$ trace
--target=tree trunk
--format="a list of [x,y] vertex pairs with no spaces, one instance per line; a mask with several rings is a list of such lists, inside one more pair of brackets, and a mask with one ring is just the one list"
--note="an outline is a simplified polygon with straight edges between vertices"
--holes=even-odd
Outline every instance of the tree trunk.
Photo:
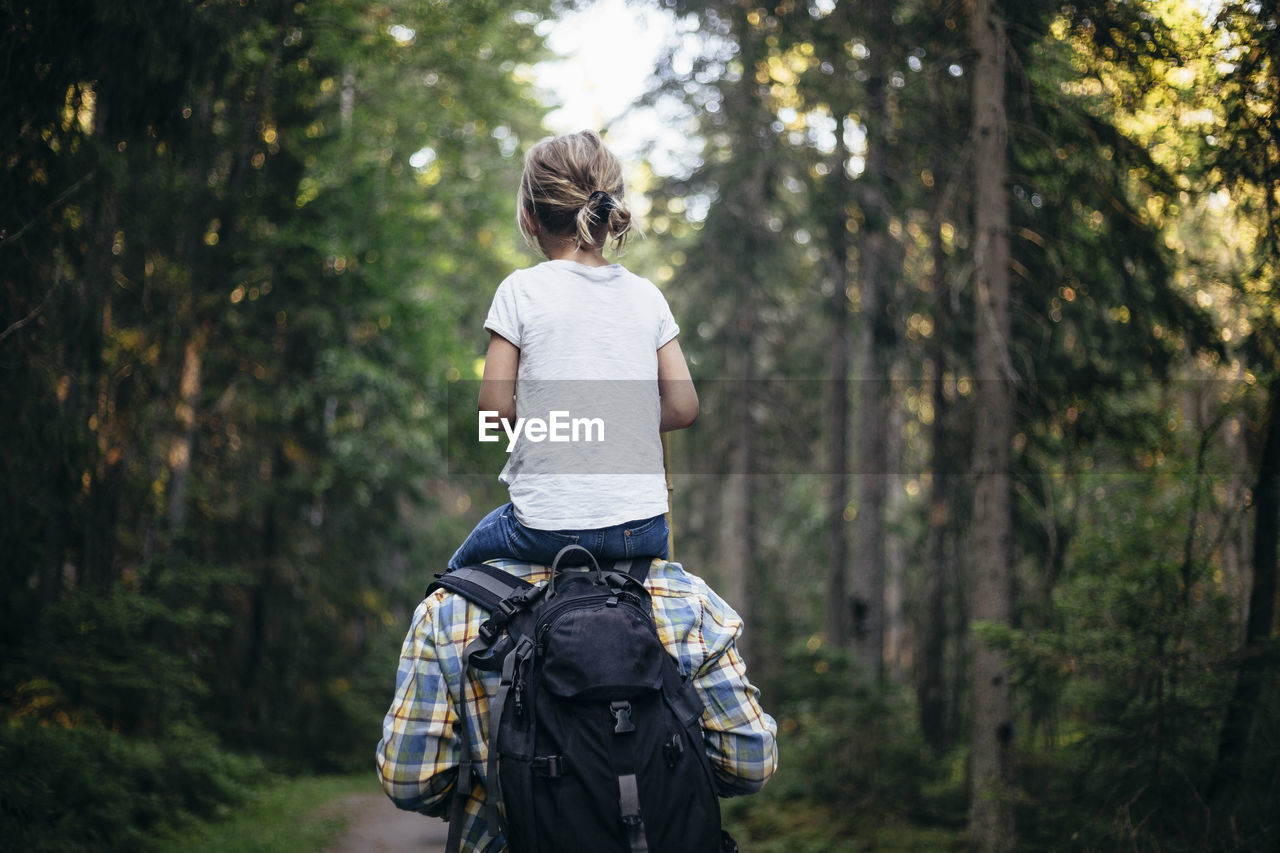
[[832,284],[831,307],[832,319],[829,368],[830,383],[828,405],[829,488],[827,498],[826,634],[832,646],[843,647],[848,644],[850,631],[848,582],[849,530],[846,514],[849,501],[848,475],[849,389],[851,314],[848,290],[848,211],[849,181],[844,167],[850,153],[845,146],[843,133],[838,133],[831,174],[833,190],[824,202],[829,212],[827,231],[830,275]]
[[171,544],[179,540],[186,518],[188,480],[193,449],[197,406],[201,388],[202,362],[209,331],[207,323],[195,331],[185,345],[179,385],[179,397],[176,409],[177,430],[169,446],[168,459],[170,474],[168,497],[168,521]]
[[[1246,626],[1250,597],[1251,547],[1250,529],[1245,513],[1241,512],[1231,534],[1224,538],[1222,548],[1225,580],[1224,585],[1232,603],[1232,612],[1240,626]],[[1231,480],[1232,505],[1242,509],[1247,506],[1248,485],[1245,476],[1250,467],[1249,450],[1246,438],[1248,419],[1244,413],[1236,412],[1230,416],[1227,429],[1222,430],[1227,452],[1232,461],[1230,468],[1236,473]],[[1245,631],[1241,630],[1239,639],[1243,640]]]
[[[44,562],[41,569],[37,601],[41,610],[57,601],[62,593],[72,505],[74,500],[74,482],[77,472],[70,427],[60,427],[53,435],[57,454],[50,454],[51,483],[48,495],[52,498],[44,529]],[[68,331],[62,334],[66,349],[62,353],[64,384],[59,385],[56,394],[64,424],[82,423],[81,343],[83,336],[73,330],[74,312],[85,301],[68,296],[65,300],[66,309],[57,315],[64,318]],[[68,273],[61,261],[53,263],[52,287],[59,287]]]
[[[75,430],[84,433],[76,475],[82,488],[78,499],[82,519],[79,523],[79,581],[106,591],[113,581],[107,553],[101,544],[115,538],[118,531],[101,529],[97,510],[101,500],[99,474],[98,435],[93,434],[106,426],[98,416],[99,389],[106,378],[104,359],[104,319],[110,294],[114,288],[113,271],[115,260],[112,249],[119,222],[115,182],[107,181],[101,186],[101,195],[87,206],[84,223],[89,242],[80,282],[82,322],[75,334],[78,340],[73,349],[77,359],[70,367],[76,374],[75,389],[69,396],[76,414],[70,422]],[[93,132],[97,146],[109,144],[105,137],[107,97],[100,95],[95,103],[97,112]]]
[[[762,299],[751,283],[735,297],[729,310],[725,341],[729,355],[726,361],[733,396],[726,427],[728,472],[721,504],[720,558],[727,571],[726,598],[739,611],[746,627],[740,646],[761,682],[781,657],[762,645],[767,620],[765,586],[756,566],[756,491],[759,480],[756,466],[757,425],[753,410],[756,404],[757,352]],[[732,188],[726,188],[722,203],[738,219],[738,255],[727,260],[739,269],[756,271],[765,267],[773,234],[768,224],[778,178],[778,165],[767,134],[760,132],[773,119],[752,71],[763,58],[763,43],[750,20],[751,10],[745,6],[733,8],[733,29],[741,35],[739,58],[746,72],[738,83],[726,91],[726,113],[733,116],[731,135],[753,149],[742,157],[746,167]]]
[[866,170],[861,178],[862,238],[859,249],[861,286],[861,349],[859,354],[857,392],[859,413],[856,442],[858,459],[857,513],[854,532],[852,641],[855,657],[870,684],[883,681],[885,629],[886,540],[884,531],[889,479],[895,465],[889,455],[888,433],[892,403],[891,371],[896,347],[896,335],[890,312],[893,301],[893,278],[891,264],[890,210],[886,191],[891,118],[886,97],[889,47],[885,29],[890,16],[882,0],[864,4],[869,46],[867,93],[867,145]]
[[1280,431],[1280,379],[1274,379],[1269,387],[1270,407],[1258,478],[1253,497],[1256,510],[1252,567],[1253,575],[1242,658],[1236,684],[1221,731],[1218,753],[1208,791],[1210,803],[1230,804],[1240,783],[1256,708],[1268,671],[1268,663],[1264,656],[1272,632],[1277,584],[1277,562],[1280,557]]
[[[904,615],[907,569],[909,557],[906,543],[901,535],[888,535],[885,540],[885,564],[884,607],[885,617],[884,648],[885,674],[890,684],[903,685],[909,682],[909,669],[915,653],[914,640]],[[888,424],[887,458],[895,464],[903,458],[905,419],[903,407],[891,406]],[[905,476],[897,470],[885,476],[888,489],[886,517],[895,520],[903,515],[906,503]],[[898,388],[896,379],[890,388]]]
[[[728,450],[729,471],[723,481],[718,553],[723,567],[722,575],[725,579],[723,596],[745,618],[750,608],[749,568],[751,556],[750,540],[751,478],[748,468],[750,460],[743,442],[750,442],[750,430],[740,422],[736,441]],[[735,416],[750,416],[745,412],[736,412]]]
[[920,676],[917,685],[917,698],[922,734],[935,755],[942,755],[952,746],[953,733],[947,711],[948,694],[944,672],[944,657],[946,648],[948,579],[953,557],[947,552],[947,538],[951,518],[950,433],[947,416],[949,404],[945,391],[946,352],[942,342],[943,330],[951,328],[944,274],[945,255],[941,233],[943,206],[940,202],[934,210],[933,283],[935,333],[930,340],[931,390],[933,421],[930,427],[932,462],[928,502],[928,542],[924,591],[925,613],[920,649]]
[[759,603],[760,595],[753,568],[755,548],[754,524],[755,477],[751,468],[754,460],[755,424],[752,413],[754,393],[755,368],[752,341],[752,320],[755,310],[753,301],[748,297],[742,300],[731,322],[735,344],[729,364],[733,373],[740,378],[730,383],[732,391],[727,434],[726,459],[729,468],[722,489],[718,555],[726,582],[721,594],[741,615],[747,628],[740,642],[741,651],[749,661],[759,662],[761,657],[758,643],[762,627]]
[[[252,107],[244,113],[235,150],[235,156],[218,209],[221,237],[215,248],[207,250],[197,244],[188,250],[191,270],[224,270],[230,268],[231,248],[237,235],[239,211],[243,203],[243,187],[252,169],[252,159],[256,146],[255,139],[274,99],[274,88],[285,45],[284,35],[288,32],[293,15],[288,4],[281,3],[276,8],[272,51],[258,70],[257,81],[248,86],[253,98]],[[195,432],[195,414],[202,383],[203,359],[213,328],[201,293],[198,289],[190,298],[186,320],[195,327],[185,345],[180,378],[179,399],[176,409],[177,431],[169,446],[167,461],[170,468],[170,481],[167,511],[171,549],[177,546],[186,520],[188,487]],[[219,280],[220,273],[210,276],[211,281]],[[352,83],[344,77],[344,87]]]
[[[1002,626],[1010,625],[1012,606],[1010,467],[1013,430],[1012,369],[1009,354],[1010,334],[1008,208],[1006,193],[1007,157],[1007,129],[1004,105],[1006,37],[1003,24],[995,15],[991,0],[972,0],[968,32],[975,57],[972,81],[976,315],[977,416],[973,454],[974,497],[972,546],[971,613],[975,620]],[[971,677],[970,841],[973,849],[990,853],[1015,849],[1015,839],[1010,760],[1013,742],[1013,712],[1007,653],[975,637]]]

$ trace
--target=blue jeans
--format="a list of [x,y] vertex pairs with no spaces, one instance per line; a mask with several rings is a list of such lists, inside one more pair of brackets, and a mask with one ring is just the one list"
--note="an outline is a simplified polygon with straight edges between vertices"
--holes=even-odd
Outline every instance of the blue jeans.
[[574,544],[582,545],[601,561],[643,556],[667,557],[668,526],[664,515],[598,529],[545,531],[526,527],[516,519],[513,506],[508,502],[492,511],[481,520],[449,561],[448,568],[453,569],[502,557],[548,565],[565,545]]

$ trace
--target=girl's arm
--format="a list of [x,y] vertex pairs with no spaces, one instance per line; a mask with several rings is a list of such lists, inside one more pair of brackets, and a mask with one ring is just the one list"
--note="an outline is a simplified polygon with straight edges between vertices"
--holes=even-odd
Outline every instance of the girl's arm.
[[518,369],[520,349],[500,335],[491,332],[491,340],[487,351],[478,401],[478,411],[496,411],[499,417],[513,423],[516,418],[515,383]]
[[658,372],[658,384],[661,406],[660,432],[664,432],[689,427],[696,419],[699,412],[699,401],[686,361],[677,339],[673,339],[657,350]]

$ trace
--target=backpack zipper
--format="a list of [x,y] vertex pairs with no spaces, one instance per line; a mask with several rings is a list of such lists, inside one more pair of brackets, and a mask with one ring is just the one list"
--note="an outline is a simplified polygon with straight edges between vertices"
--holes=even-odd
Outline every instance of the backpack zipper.
[[546,636],[562,619],[574,611],[586,609],[594,609],[600,605],[608,606],[609,599],[616,599],[619,606],[626,604],[641,617],[648,617],[641,606],[642,599],[634,593],[624,591],[620,592],[599,593],[588,597],[577,598],[563,603],[557,603],[541,616],[535,629],[535,637],[537,641],[537,649],[541,651]]

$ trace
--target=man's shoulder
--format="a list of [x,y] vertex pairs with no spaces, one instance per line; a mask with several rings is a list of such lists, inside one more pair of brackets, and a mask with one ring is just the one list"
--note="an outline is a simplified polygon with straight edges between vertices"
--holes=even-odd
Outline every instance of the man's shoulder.
[[[651,562],[644,584],[651,594],[674,597],[719,598],[702,578],[686,570],[681,563],[657,558]],[[549,566],[512,559],[500,559],[487,560],[487,565],[500,569],[517,578],[536,585],[544,583],[550,578]],[[434,595],[438,601],[443,601],[447,592],[438,589]]]
[[680,562],[657,559],[651,564],[646,583],[652,594],[679,597],[688,597],[707,598],[715,594],[702,578],[687,571]]
[[[687,571],[681,563],[655,558],[648,568],[645,584],[651,599],[654,622],[664,646],[680,663],[682,672],[688,674],[700,671],[706,660],[717,656],[734,643],[741,628],[741,620],[736,611],[699,576]],[[484,612],[463,597],[438,589],[423,603],[431,612],[429,617],[437,638],[446,638],[455,646],[464,645],[473,638],[484,618]],[[544,584],[550,577],[549,566],[508,559],[494,559],[486,562],[532,584]]]

